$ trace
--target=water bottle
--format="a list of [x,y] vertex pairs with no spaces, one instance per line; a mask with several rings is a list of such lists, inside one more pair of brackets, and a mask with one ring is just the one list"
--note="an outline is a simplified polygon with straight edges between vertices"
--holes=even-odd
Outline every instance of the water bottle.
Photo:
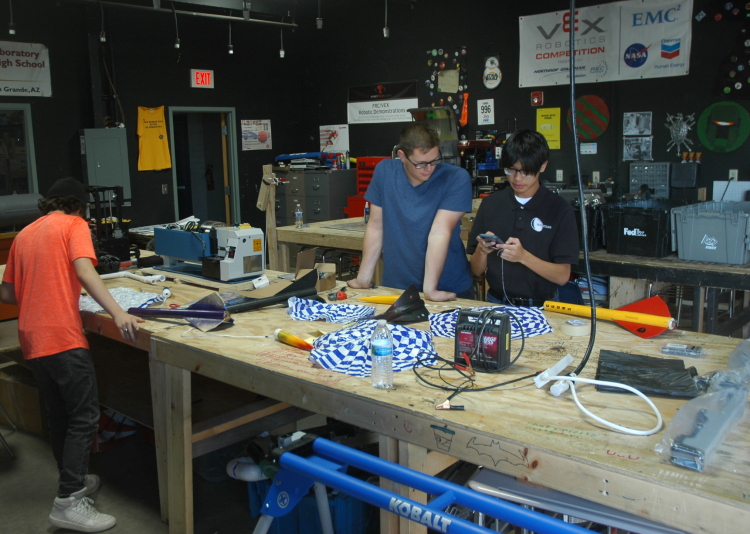
[[390,332],[384,319],[379,319],[371,339],[372,377],[372,383],[373,387],[381,389],[390,389],[393,385],[393,340]]
[[304,223],[303,222],[303,214],[301,208],[299,204],[296,205],[295,214],[295,223],[297,228],[302,228]]
[[367,224],[369,220],[370,213],[370,209],[369,204],[368,202],[365,203],[364,212],[364,223]]

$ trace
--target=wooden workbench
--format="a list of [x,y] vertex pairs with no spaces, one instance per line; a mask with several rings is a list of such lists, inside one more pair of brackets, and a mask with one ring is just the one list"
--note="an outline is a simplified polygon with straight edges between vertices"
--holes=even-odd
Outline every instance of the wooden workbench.
[[[567,492],[691,532],[742,532],[750,519],[747,484],[750,473],[750,424],[744,420],[731,435],[702,474],[663,463],[652,449],[662,436],[634,437],[613,432],[584,417],[568,396],[554,399],[546,389],[536,389],[530,380],[497,390],[462,394],[459,398],[466,412],[438,411],[433,407],[447,395],[421,385],[411,372],[396,373],[394,389],[383,391],[370,387],[369,381],[317,368],[308,360],[307,353],[265,338],[183,337],[188,328],[183,323],[148,321],[136,345],[150,345],[152,393],[160,470],[160,491],[171,532],[192,532],[192,460],[195,430],[192,425],[191,374],[202,375],[307,410],[380,433],[382,457],[434,474],[454,458],[487,466],[531,482]],[[613,324],[599,322],[596,350],[582,376],[594,376],[599,348],[657,356],[660,345],[668,339],[706,347],[704,359],[688,361],[702,373],[726,367],[727,356],[739,340],[678,331],[652,340],[642,340]],[[503,375],[481,375],[477,384],[485,386],[547,368],[569,352],[580,362],[588,338],[571,338],[555,333],[528,339],[521,360]],[[642,429],[653,426],[653,416],[645,405],[631,396],[597,392],[585,386],[578,388],[582,401],[603,417]],[[227,333],[237,336],[270,335],[278,327],[303,336],[311,331],[337,329],[337,324],[295,322],[281,308],[270,308],[235,315],[235,325]],[[87,328],[117,338],[112,321],[103,315],[85,314]],[[669,399],[654,399],[667,424],[684,401]],[[172,286],[177,299],[198,296],[205,291],[183,285]],[[384,512],[381,532],[399,532],[399,518]],[[442,356],[451,357],[453,340],[435,337],[435,345]],[[424,532],[423,527],[401,520],[400,532]],[[567,317],[549,314],[550,323],[557,328]],[[411,498],[425,498],[411,491]],[[382,288],[367,293],[389,292]]]
[[[719,312],[718,299],[721,288],[742,291],[750,291],[750,264],[736,265],[686,260],[681,260],[675,254],[662,258],[656,258],[616,254],[611,254],[604,250],[590,252],[589,258],[592,275],[610,276],[610,308],[616,308],[646,297],[647,286],[650,282],[694,286],[693,303],[694,303],[693,330],[697,332],[705,332],[720,335],[730,335],[750,321],[750,308],[745,298],[745,309],[733,315],[732,319],[720,325],[718,316]],[[573,267],[573,271],[582,274],[586,273],[582,257],[580,263]]]
[[[721,288],[745,291],[750,291],[750,265],[734,265],[682,260],[673,255],[663,258],[652,258],[608,253],[604,250],[590,252],[591,275],[610,276],[610,308],[617,308],[646,297],[650,282],[695,286],[694,297],[693,331],[728,336],[750,321],[750,298],[746,297],[744,310],[733,316],[731,320],[720,324],[718,299]],[[363,218],[353,218],[312,223],[307,228],[283,227],[277,229],[279,245],[279,271],[290,271],[289,244],[342,249],[361,252],[364,234]],[[574,273],[585,274],[582,252],[580,264],[572,266]],[[381,260],[376,276],[376,284],[380,284]]]

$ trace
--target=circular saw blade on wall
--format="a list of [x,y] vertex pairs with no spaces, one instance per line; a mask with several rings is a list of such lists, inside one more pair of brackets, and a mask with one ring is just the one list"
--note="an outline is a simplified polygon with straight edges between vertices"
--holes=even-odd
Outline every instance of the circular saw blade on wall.
[[[577,134],[579,139],[596,139],[606,131],[610,122],[610,112],[605,102],[599,97],[595,95],[584,95],[576,99]],[[569,109],[567,116],[567,125],[572,132],[572,113]]]

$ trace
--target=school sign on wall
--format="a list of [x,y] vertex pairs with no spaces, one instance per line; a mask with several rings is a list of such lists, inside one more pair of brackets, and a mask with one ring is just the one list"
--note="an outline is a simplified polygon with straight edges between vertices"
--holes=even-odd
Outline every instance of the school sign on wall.
[[49,56],[48,48],[42,44],[10,42],[0,41],[0,96],[13,96],[28,97],[32,96],[48,97],[52,96]]
[[691,40],[692,0],[630,0],[576,9],[573,18],[568,10],[519,18],[520,34],[519,87],[561,85],[570,83],[570,34],[574,29],[575,77],[576,83],[589,83],[688,75]]

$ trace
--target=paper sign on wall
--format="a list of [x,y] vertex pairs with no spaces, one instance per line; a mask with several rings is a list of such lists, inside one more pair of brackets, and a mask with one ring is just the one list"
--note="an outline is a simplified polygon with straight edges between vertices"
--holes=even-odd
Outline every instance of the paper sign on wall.
[[486,99],[482,100],[478,100],[477,103],[478,117],[477,124],[482,125],[491,125],[495,123],[494,110],[494,99]]
[[272,149],[271,124],[271,120],[241,120],[242,151],[268,149]]
[[546,139],[550,149],[560,149],[561,145],[560,118],[561,112],[560,108],[539,108],[537,111],[537,124],[536,128]]

